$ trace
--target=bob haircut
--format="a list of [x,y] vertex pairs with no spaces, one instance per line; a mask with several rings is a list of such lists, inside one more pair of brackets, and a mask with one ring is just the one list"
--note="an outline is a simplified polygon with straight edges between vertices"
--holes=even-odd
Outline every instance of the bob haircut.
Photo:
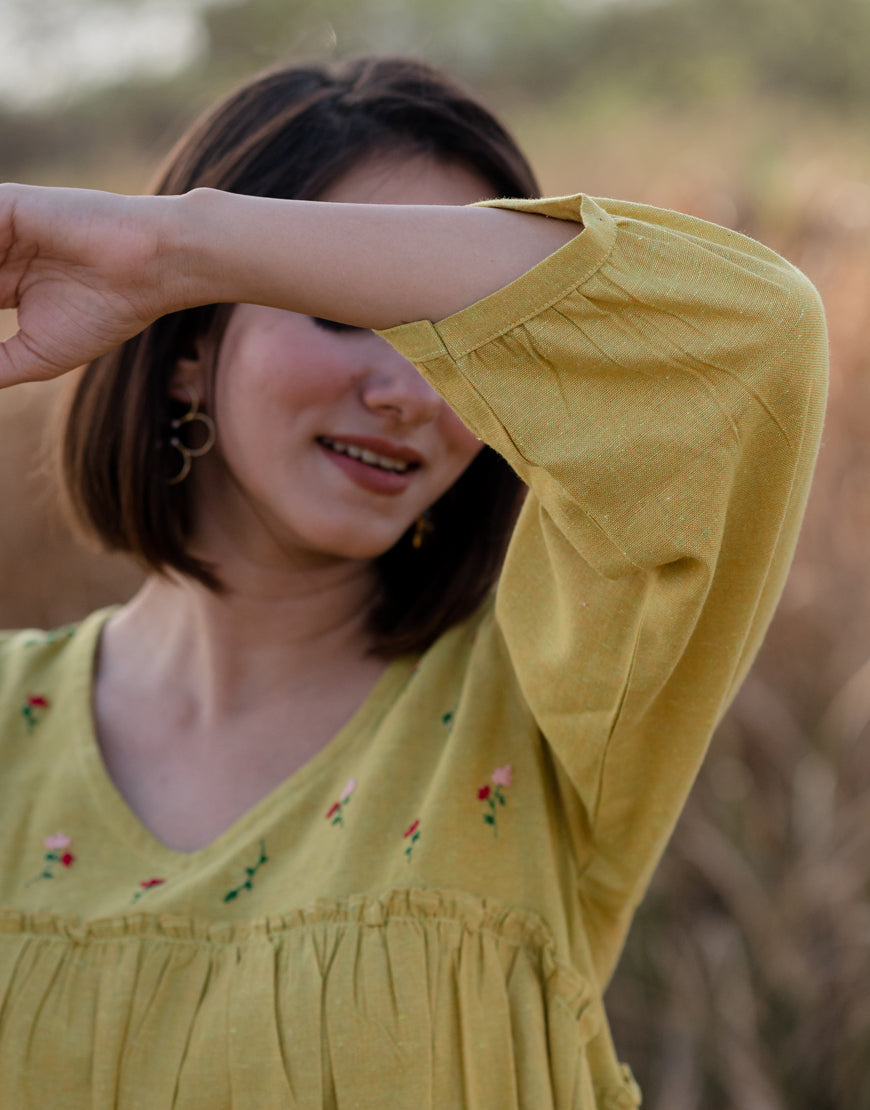
[[[253,78],[194,123],[169,156],[153,190],[158,195],[180,194],[199,187],[284,199],[316,199],[354,167],[377,157],[425,157],[471,170],[490,184],[493,196],[540,196],[534,174],[514,141],[497,120],[465,90],[428,65],[402,58],[362,58],[329,63],[280,67]],[[210,305],[168,314],[116,349],[88,364],[70,401],[60,446],[66,501],[78,525],[107,548],[127,552],[153,572],[178,572],[219,591],[224,588],[213,568],[187,550],[193,516],[189,486],[168,483],[178,460],[168,446],[170,421],[181,413],[168,391],[176,362],[200,337],[210,337],[217,350],[233,306]],[[387,658],[423,650],[450,626],[472,613],[490,590],[501,567],[524,487],[503,458],[485,446],[457,481],[429,510],[431,526],[422,545],[413,546],[413,528],[375,562],[378,586],[368,615],[374,653]]]

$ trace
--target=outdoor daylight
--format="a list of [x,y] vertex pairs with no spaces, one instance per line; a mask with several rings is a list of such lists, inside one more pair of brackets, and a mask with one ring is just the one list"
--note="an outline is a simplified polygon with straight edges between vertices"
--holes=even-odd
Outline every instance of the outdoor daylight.
[[[0,370],[0,629],[42,631],[0,637],[0,812],[6,821],[0,880],[0,1106],[14,1110],[273,1110],[863,1110],[870,1100],[870,0],[0,0],[0,182],[78,191],[0,190],[0,341],[23,329]],[[437,69],[377,65],[396,56]]]

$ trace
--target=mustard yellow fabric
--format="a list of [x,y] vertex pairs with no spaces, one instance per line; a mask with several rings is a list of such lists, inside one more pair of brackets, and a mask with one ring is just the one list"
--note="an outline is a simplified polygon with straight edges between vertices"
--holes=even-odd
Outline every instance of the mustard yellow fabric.
[[108,780],[94,735],[90,705],[93,659],[106,611],[60,632],[11,634],[0,649],[0,806],[4,833],[0,857],[0,1102],[17,1110],[384,1110],[631,1110],[640,1098],[628,1071],[616,1062],[601,1001],[633,913],[680,810],[713,729],[757,649],[786,574],[810,478],[822,417],[826,347],[821,304],[807,280],[766,248],[728,231],[670,212],[580,197],[507,205],[583,222],[583,233],[508,288],[438,324],[419,322],[386,332],[473,429],[505,455],[531,487],[495,599],[420,657],[395,660],[356,715],[320,753],[212,844],[190,855],[170,851],[141,826]]

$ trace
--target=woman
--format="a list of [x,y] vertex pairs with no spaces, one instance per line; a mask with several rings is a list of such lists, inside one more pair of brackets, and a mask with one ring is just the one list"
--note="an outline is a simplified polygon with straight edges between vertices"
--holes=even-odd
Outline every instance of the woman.
[[[614,1056],[601,1000],[635,909],[687,794],[712,730],[753,658],[787,573],[817,445],[824,397],[825,330],[816,292],[784,260],[740,235],[674,213],[590,198],[477,200],[537,192],[522,156],[494,119],[438,74],[410,62],[368,60],[266,74],[218,106],[175,150],[158,192],[147,199],[9,186],[0,187],[0,304],[18,307],[21,333],[2,348],[2,382],[50,376],[94,356],[72,403],[64,450],[66,482],[79,517],[109,545],[133,552],[154,572],[136,599],[63,632],[11,634],[1,656],[4,847],[0,957],[0,1079],[15,1107],[330,1107],[609,1108],[638,1106],[636,1085]],[[514,471],[529,488],[493,597],[489,594],[518,505]]]

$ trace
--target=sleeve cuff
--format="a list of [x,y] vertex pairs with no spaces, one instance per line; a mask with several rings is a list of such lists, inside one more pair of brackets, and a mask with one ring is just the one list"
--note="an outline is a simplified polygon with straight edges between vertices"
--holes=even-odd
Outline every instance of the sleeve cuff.
[[570,197],[529,200],[506,199],[481,202],[480,206],[505,208],[574,221],[582,225],[580,234],[505,287],[439,322],[418,321],[393,327],[378,332],[411,362],[420,363],[447,354],[453,359],[458,359],[540,313],[586,281],[605,261],[611,252],[616,236],[616,220],[591,198],[581,194]]

